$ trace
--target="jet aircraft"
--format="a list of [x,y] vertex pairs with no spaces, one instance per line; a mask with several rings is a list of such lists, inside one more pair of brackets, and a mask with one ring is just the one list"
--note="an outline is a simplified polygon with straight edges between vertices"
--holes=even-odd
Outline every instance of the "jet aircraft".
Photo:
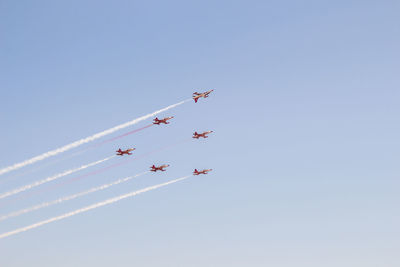
[[163,171],[167,171],[163,168],[169,167],[169,165],[167,164],[163,164],[165,165],[158,166],[158,167],[154,165],[151,166],[150,169],[151,167],[150,171],[155,172],[159,171],[157,170]]
[[207,98],[212,91],[213,91],[215,90],[210,90],[202,93],[194,92],[192,98],[193,96],[193,98],[195,102],[196,104],[198,100],[198,99],[202,97],[205,98]]
[[153,120],[153,124],[160,125],[161,123],[168,124],[170,123],[166,121],[169,120],[175,117],[171,116],[171,117],[167,117],[163,119],[158,119],[157,117]]
[[193,173],[193,175],[208,174],[209,171],[212,171],[212,169],[205,169],[201,171],[198,171],[196,168]]
[[118,153],[115,155],[121,156],[125,155],[123,154],[132,155],[132,153],[129,153],[132,151],[136,149],[134,148],[130,148],[126,150],[121,150],[121,148],[119,148],[116,152]]
[[207,138],[208,138],[207,134],[209,134],[213,132],[214,131],[205,131],[207,132],[199,133],[196,132],[194,133],[192,138],[194,138],[199,139],[200,137]]

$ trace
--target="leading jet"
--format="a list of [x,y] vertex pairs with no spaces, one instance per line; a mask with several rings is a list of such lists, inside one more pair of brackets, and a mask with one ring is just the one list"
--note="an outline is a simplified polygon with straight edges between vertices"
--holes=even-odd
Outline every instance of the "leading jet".
[[194,100],[196,104],[198,100],[198,99],[202,97],[205,98],[207,98],[212,91],[213,91],[215,90],[210,90],[202,93],[194,92],[192,97]]

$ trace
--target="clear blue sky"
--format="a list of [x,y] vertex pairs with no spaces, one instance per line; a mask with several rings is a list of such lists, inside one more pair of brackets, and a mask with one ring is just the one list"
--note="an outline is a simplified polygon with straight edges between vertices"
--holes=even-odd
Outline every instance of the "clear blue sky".
[[[138,155],[190,136],[194,130],[215,130],[205,142],[192,140],[120,167],[50,191],[23,199],[17,197],[0,203],[0,214],[95,186],[146,170],[153,163],[171,163],[167,172],[147,175],[109,190],[8,220],[0,223],[0,233],[45,219],[111,197],[189,174],[195,167],[215,169],[208,176],[198,177],[4,239],[0,240],[0,266],[172,266],[204,266],[345,267],[400,266],[399,196],[400,122],[400,2],[394,0],[370,1],[104,1],[0,1],[0,167],[4,167],[69,143],[190,97],[193,91],[216,88],[211,97],[196,104],[189,102],[164,114],[176,116],[170,125],[151,128],[78,156],[24,175],[19,175],[52,161],[48,160],[0,177],[8,180],[0,185],[1,192],[110,155],[116,148],[134,146]],[[147,121],[112,135],[116,135],[147,125]],[[75,151],[71,151],[56,158],[63,159]],[[92,170],[118,162],[113,160]]]

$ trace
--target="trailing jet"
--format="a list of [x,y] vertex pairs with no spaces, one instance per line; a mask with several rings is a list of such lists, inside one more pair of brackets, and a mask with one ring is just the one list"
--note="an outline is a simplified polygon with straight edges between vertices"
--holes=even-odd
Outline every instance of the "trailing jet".
[[210,90],[202,93],[194,92],[192,98],[193,96],[193,98],[195,102],[196,104],[198,100],[198,99],[202,97],[205,98],[207,98],[209,95],[213,90]]
[[158,119],[157,117],[153,120],[153,124],[160,125],[161,123],[168,124],[170,123],[166,121],[169,120],[175,117],[171,116],[171,117],[167,117],[163,119]]
[[207,134],[209,134],[213,132],[214,131],[205,131],[207,132],[200,133],[200,134],[196,132],[194,133],[192,138],[194,138],[199,139],[200,137],[207,138],[208,138]]
[[212,171],[212,169],[205,169],[201,171],[198,171],[196,168],[193,173],[193,175],[208,174],[209,171]]
[[155,172],[159,171],[157,170],[163,171],[167,171],[163,168],[169,167],[169,165],[167,164],[165,164],[157,167],[154,165],[151,166],[150,169],[151,167],[150,171]]
[[136,149],[134,148],[130,148],[126,150],[121,150],[121,148],[118,149],[120,150],[115,151],[118,153],[115,155],[121,156],[125,155],[123,154],[132,155],[132,153],[129,153],[134,150]]

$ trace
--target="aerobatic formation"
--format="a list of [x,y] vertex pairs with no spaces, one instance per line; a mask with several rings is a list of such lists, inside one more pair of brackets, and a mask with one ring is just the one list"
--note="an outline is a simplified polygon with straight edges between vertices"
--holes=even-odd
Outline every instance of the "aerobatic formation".
[[[192,174],[183,177],[135,191],[93,204],[89,206],[70,212],[14,230],[0,234],[0,239],[22,232],[56,221],[96,208],[104,206],[129,197],[165,186],[188,178],[191,176],[197,176],[201,174],[207,174],[213,169],[207,169],[199,170],[195,168]],[[100,173],[108,169],[117,167],[137,158],[133,152],[137,148],[128,148],[124,150],[120,148],[114,154],[104,159],[80,166],[80,167],[64,171],[49,177],[26,185],[7,192],[0,193],[0,200],[18,193],[21,193],[32,188],[55,180],[106,161],[118,156],[131,156],[119,163],[70,179],[69,182],[78,180],[96,174]],[[43,208],[92,193],[120,184],[147,173],[160,171],[165,172],[170,165],[166,164],[158,165],[152,164],[149,170],[129,177],[119,179],[113,182],[94,187],[85,191],[62,197],[51,201],[45,202],[6,214],[0,214],[0,221],[19,216]],[[116,131],[137,123],[145,119],[182,104],[191,99],[185,100],[139,118],[86,138],[80,140],[55,150],[50,151],[26,161],[9,166],[0,170],[0,175],[36,162],[63,152]],[[108,142],[114,141],[131,134],[145,129],[153,125],[170,124],[169,120],[173,119],[174,115],[160,119],[156,116],[151,124],[124,134],[102,142],[94,147],[96,147]],[[202,93],[194,92],[192,98],[196,104],[200,98],[208,98],[213,89]],[[204,138],[209,138],[208,134],[213,133],[213,131],[206,131],[199,134],[196,130],[191,137],[195,139]],[[88,150],[85,148],[80,154]]]

